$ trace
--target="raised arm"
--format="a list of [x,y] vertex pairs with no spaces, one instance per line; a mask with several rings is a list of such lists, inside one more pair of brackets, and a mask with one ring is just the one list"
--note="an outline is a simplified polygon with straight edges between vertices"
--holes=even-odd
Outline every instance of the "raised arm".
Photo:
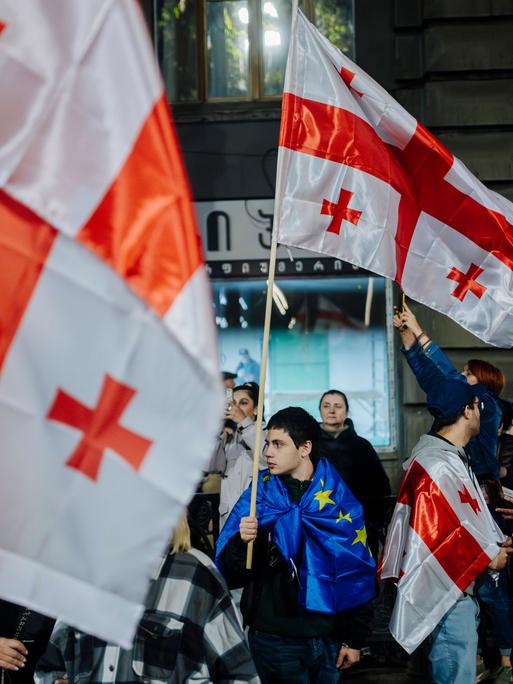
[[426,393],[435,385],[447,377],[459,375],[453,365],[439,347],[429,337],[423,330],[409,307],[405,304],[403,311],[395,313],[394,320],[394,325],[399,331],[403,344],[402,351],[422,390]]

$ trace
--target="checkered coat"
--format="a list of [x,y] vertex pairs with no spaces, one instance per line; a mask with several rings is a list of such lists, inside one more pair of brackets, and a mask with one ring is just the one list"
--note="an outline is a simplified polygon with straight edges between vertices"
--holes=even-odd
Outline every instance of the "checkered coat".
[[151,584],[144,614],[138,628],[132,649],[125,650],[89,635],[84,634],[62,623],[56,625],[46,655],[37,667],[40,684],[52,684],[65,671],[71,684],[105,684],[112,681],[117,684],[199,682],[259,682],[241,626],[240,617],[223,580],[209,558],[195,549],[185,553],[169,554],[163,562],[159,575]]

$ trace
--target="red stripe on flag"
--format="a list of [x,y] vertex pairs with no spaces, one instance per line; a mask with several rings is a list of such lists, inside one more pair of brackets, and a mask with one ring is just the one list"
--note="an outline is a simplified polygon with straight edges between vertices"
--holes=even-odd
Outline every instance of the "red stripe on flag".
[[[490,559],[475,539],[462,524],[442,491],[423,467],[414,461],[400,489],[397,501],[411,507],[410,525],[430,550],[447,574],[461,591],[465,590],[478,574],[489,565]],[[469,515],[474,517],[475,513],[469,506]]]
[[203,262],[199,236],[191,201],[191,195],[176,137],[165,98],[163,95],[146,120],[136,142],[123,167],[96,210],[79,234],[78,239],[112,267],[128,284],[139,295],[161,316],[165,313],[190,277]]
[[453,164],[453,156],[440,142],[420,124],[404,150],[383,142],[371,125],[351,112],[335,106],[298,97],[286,92],[283,97],[280,145],[296,151],[347,165],[370,174],[389,184],[401,194],[396,241],[397,271],[396,280],[400,283],[409,246],[421,211],[450,226],[499,259],[513,271],[513,227],[502,214],[488,209],[443,179]]
[[0,189],[0,370],[3,366],[4,362],[21,320],[29,302],[57,234],[56,230],[35,214]]
[[279,145],[300,152],[350,166],[370,174],[393,186],[399,193],[407,195],[410,191],[410,181],[401,167],[390,153],[389,148],[379,137],[369,124],[349,111],[338,107],[313,100],[306,99],[284,92],[282,104],[282,120]]

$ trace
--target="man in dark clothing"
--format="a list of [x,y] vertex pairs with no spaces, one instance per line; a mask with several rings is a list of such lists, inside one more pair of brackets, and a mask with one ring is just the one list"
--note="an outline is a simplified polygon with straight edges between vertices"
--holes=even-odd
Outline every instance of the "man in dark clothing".
[[374,557],[378,558],[379,538],[379,530],[385,523],[386,497],[391,494],[390,483],[380,460],[372,445],[368,441],[357,434],[348,415],[349,410],[347,396],[339,390],[331,389],[324,393],[320,399],[319,408],[322,419],[321,430],[320,452],[336,469],[353,494],[363,507],[370,547]]
[[[245,624],[250,626],[249,637],[253,657],[263,684],[287,681],[291,684],[302,682],[336,683],[340,681],[341,671],[359,661],[361,646],[368,633],[371,612],[367,604],[374,594],[375,568],[368,548],[361,507],[330,464],[318,457],[319,425],[304,409],[290,407],[275,414],[269,421],[265,453],[269,469],[261,473],[258,484],[256,517],[249,517],[249,489],[244,493],[232,512],[218,540],[218,563],[231,588],[244,586],[241,604]],[[245,570],[247,543],[255,540],[253,570]]]

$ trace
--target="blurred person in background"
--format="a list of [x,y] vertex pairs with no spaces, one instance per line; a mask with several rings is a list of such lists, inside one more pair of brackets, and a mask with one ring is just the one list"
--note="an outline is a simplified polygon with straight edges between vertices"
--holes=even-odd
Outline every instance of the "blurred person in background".
[[[249,382],[233,388],[233,398],[226,407],[225,420],[232,421],[235,426],[234,430],[224,428],[219,437],[217,446],[208,468],[209,473],[221,473],[221,478],[219,512],[220,522],[220,529],[224,525],[229,513],[240,496],[251,482],[253,469],[253,456],[256,439],[256,426],[255,422],[257,410],[259,391],[258,383]],[[260,453],[260,468],[265,467],[265,458]],[[261,446],[263,450],[265,436],[262,430]]]
[[378,559],[379,543],[379,532],[385,523],[386,497],[391,494],[390,483],[378,455],[370,443],[356,433],[352,420],[348,417],[349,409],[347,397],[341,390],[330,389],[321,396],[319,407],[322,420],[320,424],[321,429],[320,452],[336,469],[353,494],[363,507],[370,548],[374,558]]
[[48,649],[38,665],[37,672],[40,684],[104,684],[111,681],[120,684],[156,683],[179,684],[186,682],[249,682],[257,684],[258,679],[241,624],[240,615],[221,576],[210,559],[200,551],[191,548],[190,531],[184,514],[174,530],[170,548],[157,568],[146,599],[146,609],[139,624],[132,648],[127,650],[82,632],[59,621],[52,634]]
[[498,441],[498,457],[500,468],[500,473],[501,483],[503,486],[513,490],[513,405],[510,401],[500,399],[500,405],[502,412],[502,419],[500,435]]
[[260,364],[251,357],[248,348],[239,348],[239,354],[241,359],[236,369],[236,373],[241,383],[254,382],[256,383],[260,381]]

